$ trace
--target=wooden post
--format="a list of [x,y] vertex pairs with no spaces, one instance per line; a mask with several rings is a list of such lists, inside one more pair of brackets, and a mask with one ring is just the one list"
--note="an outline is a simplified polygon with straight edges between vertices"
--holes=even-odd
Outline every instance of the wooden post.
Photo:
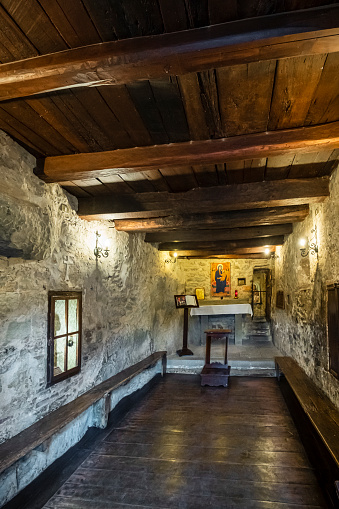
[[187,347],[188,341],[188,307],[184,307],[184,318],[183,337],[183,346],[181,350],[177,350],[177,353],[180,357],[186,355],[193,355],[193,352]]

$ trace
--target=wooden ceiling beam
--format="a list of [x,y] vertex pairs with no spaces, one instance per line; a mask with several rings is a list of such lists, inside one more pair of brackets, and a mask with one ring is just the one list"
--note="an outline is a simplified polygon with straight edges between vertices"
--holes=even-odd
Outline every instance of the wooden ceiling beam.
[[78,199],[79,205],[78,214],[85,219],[111,219],[150,218],[186,214],[203,213],[236,210],[247,210],[259,208],[300,205],[310,203],[321,203],[329,194],[329,177],[273,181],[212,187],[208,188],[198,188],[182,193],[156,192],[152,193],[140,193],[132,195],[124,195],[118,194]]
[[185,142],[115,150],[109,151],[49,157],[39,162],[37,172],[40,178],[48,182],[57,182],[72,181],[91,178],[99,178],[133,172],[191,165],[219,163],[240,160],[247,160],[280,155],[289,152],[300,153],[334,149],[339,146],[339,121],[308,127],[297,128],[243,135],[228,138]]
[[[208,257],[221,257],[219,258],[231,257],[232,258],[236,256],[243,257],[246,255],[259,255],[259,257],[265,256],[267,259],[270,255],[265,255],[265,249],[267,248],[261,247],[256,248],[235,248],[233,249],[229,248],[224,250],[219,249],[219,248],[211,250],[195,250],[193,249],[185,251],[177,251],[178,258],[191,258],[195,257],[199,258]],[[271,253],[275,252],[275,246],[271,246],[273,247],[268,248]],[[173,256],[176,251],[170,251],[168,255]]]
[[243,239],[250,239],[260,237],[287,235],[293,232],[293,225],[290,223],[288,224],[252,227],[234,228],[229,228],[201,230],[177,230],[172,232],[152,233],[146,234],[145,241],[150,243],[187,242],[193,241],[194,242],[203,240],[206,241],[229,241]]
[[182,256],[178,255],[177,259],[233,259],[267,259],[270,257],[264,253],[249,253],[247,254],[230,254],[218,255],[214,254],[210,255],[205,255],[201,254],[200,256]]
[[189,214],[182,216],[176,215],[165,217],[142,219],[128,219],[115,221],[115,229],[119,231],[152,233],[156,234],[162,232],[174,232],[177,230],[185,230],[189,229],[196,230],[223,228],[226,226],[233,229],[237,228],[250,227],[265,225],[277,225],[287,223],[301,222],[306,218],[309,213],[309,205],[297,205],[297,206],[269,208],[252,210],[238,210],[205,214]]
[[172,75],[180,75],[212,68],[251,62],[339,51],[339,8],[336,4],[323,7],[309,9],[241,20],[178,32],[113,41],[68,50],[0,65],[0,100],[11,99],[64,88],[112,83],[120,84]]
[[213,251],[215,250],[226,253],[232,252],[233,249],[240,249],[264,247],[282,245],[284,242],[284,234],[279,236],[273,236],[257,238],[236,240],[216,241],[207,241],[203,240],[199,241],[181,242],[170,242],[160,243],[158,247],[158,251],[174,251],[181,252],[179,251],[197,250],[195,251],[202,250]]

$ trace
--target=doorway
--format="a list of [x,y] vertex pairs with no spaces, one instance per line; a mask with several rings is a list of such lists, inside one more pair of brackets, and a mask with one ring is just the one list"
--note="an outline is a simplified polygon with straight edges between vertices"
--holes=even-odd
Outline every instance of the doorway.
[[271,270],[267,268],[254,268],[253,272],[252,289],[252,299],[253,321],[270,321],[271,317]]

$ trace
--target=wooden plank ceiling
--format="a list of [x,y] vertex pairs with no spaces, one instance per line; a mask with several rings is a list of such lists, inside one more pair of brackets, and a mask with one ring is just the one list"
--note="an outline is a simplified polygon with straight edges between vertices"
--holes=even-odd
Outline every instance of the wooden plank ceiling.
[[158,0],[0,0],[0,127],[38,158],[37,174],[47,182],[58,182],[79,199],[79,215],[87,219],[112,219],[118,231],[146,232],[145,242],[159,243],[159,250],[178,251],[179,256],[199,257],[212,256],[261,257],[266,246],[272,252],[292,230],[292,223],[306,218],[309,204],[323,201],[329,194],[329,176],[336,166],[339,152],[339,4],[328,0]]

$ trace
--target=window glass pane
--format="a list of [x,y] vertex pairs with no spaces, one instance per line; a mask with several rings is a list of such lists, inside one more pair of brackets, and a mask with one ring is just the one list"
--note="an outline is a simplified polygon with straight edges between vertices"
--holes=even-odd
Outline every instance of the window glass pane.
[[64,300],[56,300],[55,303],[55,309],[54,330],[54,334],[55,336],[59,336],[65,334],[66,334],[66,301]]
[[66,338],[65,337],[61,338],[55,339],[54,344],[54,376],[55,376],[64,372],[65,370],[65,357],[66,349],[65,351],[66,342]]
[[69,299],[68,302],[68,333],[71,333],[79,330],[78,315],[78,300],[76,299]]
[[78,366],[78,334],[68,336],[67,342],[68,352],[67,369],[69,370],[77,366]]

